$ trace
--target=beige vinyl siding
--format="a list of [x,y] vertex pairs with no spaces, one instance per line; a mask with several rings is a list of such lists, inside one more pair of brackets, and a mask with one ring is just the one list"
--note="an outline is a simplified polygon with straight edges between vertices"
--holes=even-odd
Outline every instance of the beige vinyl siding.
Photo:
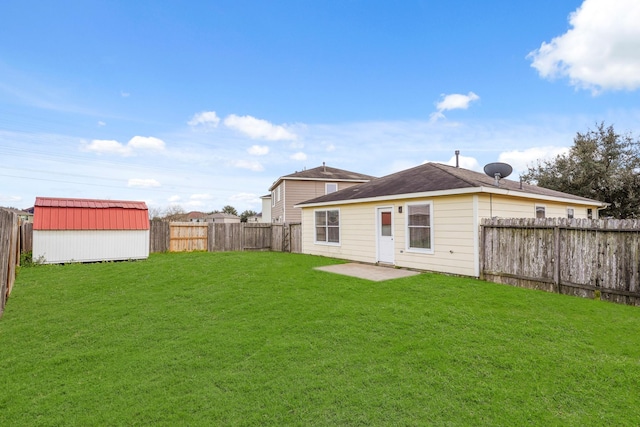
[[[506,196],[481,194],[479,197],[479,214],[480,218],[488,218],[492,217],[507,218],[535,218],[535,206],[545,206],[545,218],[567,218],[567,208],[570,207],[574,209],[574,218],[587,218],[587,205],[571,204],[540,200],[520,198],[504,197]],[[597,209],[593,206],[594,220],[597,216]]]
[[376,253],[375,216],[375,204],[340,205],[340,241],[339,245],[315,243],[315,221],[314,214],[315,210],[334,209],[336,207],[318,208],[309,208],[303,209],[303,234],[302,249],[303,253],[332,257],[370,263],[375,262]]
[[[535,205],[545,205],[546,217],[566,217],[568,207],[573,207],[575,218],[587,218],[587,206],[528,199],[518,199],[502,196],[482,194],[466,194],[450,196],[440,196],[432,198],[418,198],[304,208],[302,222],[303,231],[302,253],[312,254],[369,263],[377,263],[377,239],[376,208],[391,207],[393,211],[394,243],[394,261],[397,266],[474,277],[478,275],[478,249],[479,223],[482,218],[488,218],[492,215],[505,218],[535,218]],[[413,252],[407,248],[407,204],[407,203],[432,202],[433,232],[432,253]],[[326,209],[340,209],[340,245],[315,244],[314,211]],[[402,213],[398,213],[398,207],[402,207]],[[598,211],[593,207],[594,216]]]
[[[303,208],[303,252],[306,253],[370,263],[376,263],[377,247],[376,207],[391,207],[393,211],[394,237],[394,254],[396,266],[471,276],[475,275],[474,271],[473,206],[473,196],[460,196],[432,199],[411,199],[394,201],[394,203],[369,203],[345,205],[340,206],[341,243],[337,246],[314,243],[314,210],[326,208]],[[434,229],[433,254],[420,253],[407,251],[406,244],[406,202],[416,203],[422,201],[433,201],[433,219]],[[403,213],[398,213],[398,206],[403,206]]]
[[288,223],[296,223],[300,222],[302,217],[300,208],[294,208],[295,205],[311,199],[325,195],[326,190],[325,186],[327,182],[336,183],[339,191],[357,184],[350,182],[326,181],[294,180],[286,180],[286,203],[283,207],[284,211],[284,221]]
[[[403,207],[403,214],[398,214],[396,208],[396,239],[396,264],[403,267],[471,276],[475,275],[474,253],[473,200],[473,195],[441,197],[431,199],[411,199],[411,203],[431,201],[433,205],[433,225],[434,229],[433,254],[429,254],[412,252],[406,249],[406,207]],[[410,200],[403,200],[403,206]]]

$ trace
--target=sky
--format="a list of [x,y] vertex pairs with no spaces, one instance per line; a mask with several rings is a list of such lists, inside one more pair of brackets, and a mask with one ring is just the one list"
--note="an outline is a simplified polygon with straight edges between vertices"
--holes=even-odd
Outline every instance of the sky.
[[455,164],[454,150],[460,150],[460,166],[479,171],[490,162],[507,162],[514,167],[513,180],[538,162],[568,151],[577,133],[585,133],[603,123],[620,133],[640,137],[640,3],[636,0],[486,0],[404,0],[400,2],[372,0],[254,0],[180,1],[8,0],[0,3],[0,206],[31,208],[36,196],[145,201],[155,211],[177,206],[187,211],[210,212],[231,204],[238,211],[261,211],[261,198],[280,176],[323,165],[381,177],[428,161]]

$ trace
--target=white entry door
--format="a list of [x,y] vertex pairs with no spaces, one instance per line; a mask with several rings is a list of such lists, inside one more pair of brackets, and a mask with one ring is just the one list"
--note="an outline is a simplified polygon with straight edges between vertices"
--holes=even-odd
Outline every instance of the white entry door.
[[393,208],[388,207],[386,208],[377,208],[377,244],[378,260],[379,262],[393,264],[395,260],[394,257],[394,242],[392,216]]

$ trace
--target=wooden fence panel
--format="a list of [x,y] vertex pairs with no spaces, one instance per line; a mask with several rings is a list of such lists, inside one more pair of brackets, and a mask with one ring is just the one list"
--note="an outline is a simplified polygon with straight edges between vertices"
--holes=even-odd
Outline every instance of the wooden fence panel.
[[263,250],[271,250],[271,224],[267,224],[253,223],[254,224],[245,223],[243,226],[243,241],[244,243],[243,250],[254,250],[258,251]]
[[204,223],[178,222],[172,222],[169,224],[170,228],[170,245],[169,250],[172,252],[199,251],[207,251],[208,247],[208,225]]
[[19,220],[16,214],[6,210],[0,209],[0,316],[3,314],[7,299],[9,297],[15,281],[16,267],[19,261],[20,252],[19,235]]
[[170,223],[166,221],[160,220],[151,220],[150,223],[150,253],[163,252],[169,251],[170,245]]
[[32,252],[33,246],[33,223],[28,222],[24,222],[20,224],[20,249],[21,253]]
[[271,251],[282,252],[283,248],[284,226],[282,224],[272,224],[271,235]]
[[640,220],[604,220],[550,219],[542,220],[520,219],[491,219],[483,221],[481,229],[481,276],[487,280],[530,288],[543,289],[560,293],[591,298],[595,296],[613,302],[636,305],[640,305]]
[[168,222],[152,220],[150,231],[150,252],[203,250],[211,252],[226,251],[254,251],[261,250],[301,252],[301,224],[292,224],[236,223],[229,224],[221,223],[192,223]]
[[302,253],[302,228],[300,223],[290,223],[290,253]]

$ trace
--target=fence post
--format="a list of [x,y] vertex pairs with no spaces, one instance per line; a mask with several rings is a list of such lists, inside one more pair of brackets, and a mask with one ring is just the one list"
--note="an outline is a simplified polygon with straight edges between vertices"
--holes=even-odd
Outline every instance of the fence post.
[[557,293],[561,294],[561,287],[560,268],[561,264],[560,241],[560,227],[556,224],[553,229],[554,237],[554,273],[553,275],[554,279],[554,283],[557,289]]

